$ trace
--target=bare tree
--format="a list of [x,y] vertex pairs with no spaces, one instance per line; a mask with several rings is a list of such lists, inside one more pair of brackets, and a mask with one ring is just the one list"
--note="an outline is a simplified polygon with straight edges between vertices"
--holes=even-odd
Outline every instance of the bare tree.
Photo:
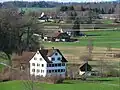
[[[39,33],[39,34],[43,31],[39,29],[41,28],[37,28],[41,25],[38,25],[38,23],[35,17],[29,15],[25,15],[27,14],[21,15],[20,13],[17,9],[11,8],[13,9],[9,8],[11,9],[0,9],[0,44],[1,42],[0,47],[0,51],[4,52],[7,56],[9,60],[9,64],[11,65],[11,56],[13,52],[15,52],[19,54],[21,54],[23,50],[27,50],[26,49],[31,47],[28,46],[31,46],[30,42],[31,40],[33,44],[35,42],[32,37],[34,33]],[[34,47],[39,43],[36,43],[32,46]]]
[[92,59],[92,55],[93,47],[93,40],[92,39],[88,39],[88,43],[87,47],[88,51],[88,57]]

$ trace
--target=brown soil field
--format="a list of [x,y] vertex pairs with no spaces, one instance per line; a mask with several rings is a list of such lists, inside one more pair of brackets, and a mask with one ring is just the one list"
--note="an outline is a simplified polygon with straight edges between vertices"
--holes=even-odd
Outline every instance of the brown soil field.
[[[75,46],[71,47],[66,47],[68,48],[65,47],[55,46],[55,48],[60,49],[60,50],[66,58],[67,59],[69,63],[77,63],[77,64],[82,62],[83,61],[82,58],[83,57],[88,55],[88,51],[87,47],[80,46],[78,47],[73,47]],[[109,62],[113,62],[111,61],[115,62],[119,62],[120,60],[120,56],[118,57],[114,56],[117,54],[120,54],[120,49],[118,48],[111,48],[110,52],[109,50],[108,52],[107,48],[99,47],[93,47],[93,50],[91,55],[92,57],[92,61],[97,61],[102,59],[103,60]],[[50,48],[52,47],[48,47],[46,48]]]

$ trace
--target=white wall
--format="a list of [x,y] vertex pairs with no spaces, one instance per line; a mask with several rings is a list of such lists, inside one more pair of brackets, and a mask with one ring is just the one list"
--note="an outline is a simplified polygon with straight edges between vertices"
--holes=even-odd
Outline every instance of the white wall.
[[91,72],[90,71],[84,72],[86,71],[79,71],[79,75],[87,74],[85,75],[90,76],[91,76]]
[[[38,76],[36,75],[44,76],[45,78],[47,71],[46,73],[47,62],[43,59],[45,58],[42,58],[43,57],[39,54],[41,53],[36,53],[34,57],[30,60],[30,74],[33,75]],[[32,63],[35,63],[35,66],[32,65]],[[32,71],[32,69],[35,69],[35,72]],[[41,73],[41,70],[44,70],[45,71]],[[40,70],[39,74],[37,71],[37,70]],[[37,64],[40,64],[40,66],[37,66]],[[44,67],[42,67],[42,64],[44,64]],[[41,57],[42,59],[43,60],[40,60]],[[36,60],[33,59],[36,58]]]

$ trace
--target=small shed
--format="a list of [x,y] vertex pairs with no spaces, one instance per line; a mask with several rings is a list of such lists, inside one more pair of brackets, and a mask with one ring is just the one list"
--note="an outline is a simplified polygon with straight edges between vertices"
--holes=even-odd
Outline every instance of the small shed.
[[86,63],[81,64],[79,68],[79,75],[83,75],[88,74],[86,75],[91,76],[91,73],[92,69],[91,65],[88,64],[88,62],[84,62]]

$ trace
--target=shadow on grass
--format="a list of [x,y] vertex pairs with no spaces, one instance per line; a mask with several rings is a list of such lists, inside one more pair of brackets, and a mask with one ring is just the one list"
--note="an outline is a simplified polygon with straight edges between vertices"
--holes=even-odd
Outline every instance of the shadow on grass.
[[114,80],[109,80],[103,79],[105,80],[85,80],[88,81],[99,82],[105,82],[112,81]]
[[69,82],[64,82],[61,84],[73,84],[75,83]]
[[88,34],[85,36],[103,36],[100,34]]

